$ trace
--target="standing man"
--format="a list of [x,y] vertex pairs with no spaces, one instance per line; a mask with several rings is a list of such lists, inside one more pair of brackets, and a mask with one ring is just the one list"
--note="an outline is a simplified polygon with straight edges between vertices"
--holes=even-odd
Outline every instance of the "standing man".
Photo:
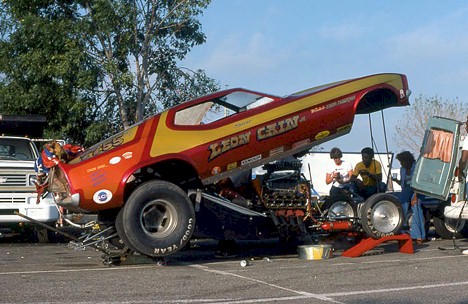
[[[459,182],[465,182],[466,180],[466,169],[468,161],[468,134],[467,135],[464,140],[462,148],[462,153],[459,162],[458,166],[459,170],[458,176]],[[465,123],[465,129],[468,133],[468,116],[467,119]],[[462,254],[467,255],[468,255],[468,249],[462,251]],[[466,185],[465,187],[465,197],[466,195]]]
[[[381,192],[385,192],[386,185],[382,181],[382,167],[380,162],[374,159],[374,152],[372,148],[368,147],[361,150],[362,162],[359,162],[355,167],[351,177],[351,181],[353,184],[352,189],[365,199],[369,198],[373,194]],[[358,180],[358,176],[361,176],[362,180]]]
[[353,172],[352,164],[342,159],[342,152],[339,148],[335,147],[330,150],[330,158],[334,161],[327,167],[326,180],[326,185],[332,183],[332,186],[330,190],[330,196],[336,195],[342,193],[343,190],[350,190],[350,178]]
[[[465,178],[466,178],[466,168],[468,161],[468,134],[467,135],[464,140],[462,148],[462,154],[459,161],[458,168],[459,168],[459,172],[458,176],[459,180],[460,181]],[[467,116],[467,120],[465,123],[465,129],[467,133],[468,133],[468,117]]]

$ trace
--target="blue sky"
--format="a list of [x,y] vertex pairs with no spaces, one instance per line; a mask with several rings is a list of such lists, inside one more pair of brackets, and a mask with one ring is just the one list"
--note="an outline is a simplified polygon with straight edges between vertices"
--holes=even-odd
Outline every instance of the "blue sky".
[[[209,76],[216,79],[225,87],[241,87],[278,95],[286,95],[307,88],[336,81],[378,73],[393,72],[406,74],[413,93],[410,100],[420,95],[429,97],[436,96],[451,100],[457,98],[468,103],[468,1],[398,0],[389,1],[373,0],[343,1],[333,0],[322,1],[308,0],[214,0],[200,19],[207,38],[206,43],[193,49],[184,62],[186,67],[205,70]],[[350,134],[323,145],[325,151],[336,145],[344,151],[359,151],[362,147],[370,145],[370,135],[366,116],[357,118]],[[386,129],[391,152],[400,152],[404,148],[396,146],[393,140],[396,125],[404,113],[405,109],[390,109],[385,111]],[[379,152],[385,151],[382,131],[376,127],[374,134]],[[381,125],[380,114],[378,115],[372,125]]]

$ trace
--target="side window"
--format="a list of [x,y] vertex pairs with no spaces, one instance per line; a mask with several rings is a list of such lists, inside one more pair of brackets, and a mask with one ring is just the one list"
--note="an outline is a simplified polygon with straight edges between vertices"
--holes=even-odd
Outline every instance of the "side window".
[[234,111],[218,104],[217,104],[210,101],[203,103],[187,108],[183,109],[175,113],[175,125],[194,125],[209,124],[213,122],[217,121],[231,115],[235,114]]
[[450,162],[452,156],[453,138],[454,138],[453,133],[446,131],[434,129],[431,129],[428,135],[427,140],[423,153],[423,157],[431,159],[439,159],[443,162],[447,163]]

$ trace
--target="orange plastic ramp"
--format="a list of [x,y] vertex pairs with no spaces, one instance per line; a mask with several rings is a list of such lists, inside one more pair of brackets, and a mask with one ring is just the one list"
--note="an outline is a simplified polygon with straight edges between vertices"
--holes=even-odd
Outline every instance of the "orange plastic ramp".
[[399,253],[413,254],[414,252],[412,240],[409,234],[404,234],[398,234],[400,235],[388,236],[378,239],[369,238],[363,239],[357,244],[349,249],[342,253],[342,256],[347,257],[358,257],[362,255],[369,250],[373,249],[377,246],[385,242],[392,241],[398,241],[399,249]]

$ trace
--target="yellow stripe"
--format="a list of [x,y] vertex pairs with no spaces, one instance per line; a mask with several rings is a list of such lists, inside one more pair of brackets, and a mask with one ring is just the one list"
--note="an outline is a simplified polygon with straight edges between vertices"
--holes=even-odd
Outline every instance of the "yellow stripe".
[[[181,151],[193,148],[202,144],[226,137],[232,134],[241,132],[254,126],[257,126],[270,121],[273,119],[278,119],[283,116],[309,108],[322,103],[377,84],[386,83],[394,87],[399,91],[403,86],[400,75],[394,74],[380,74],[341,85],[334,89],[323,91],[275,108],[257,115],[227,125],[213,130],[201,130],[197,131],[177,130],[171,130],[166,127],[167,111],[162,113],[150,152],[150,156],[153,157],[170,153],[177,153]],[[306,90],[301,92],[308,92]]]

